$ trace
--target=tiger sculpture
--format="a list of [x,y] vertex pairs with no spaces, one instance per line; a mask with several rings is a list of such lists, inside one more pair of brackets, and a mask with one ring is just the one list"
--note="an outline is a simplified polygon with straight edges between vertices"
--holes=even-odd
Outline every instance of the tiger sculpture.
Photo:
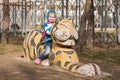
[[[67,70],[69,70],[73,72],[75,72],[88,76],[97,76],[95,75],[101,76],[102,74],[102,72],[100,68],[97,64],[91,63],[86,64],[82,64],[79,62],[79,58],[78,58],[77,54],[73,48],[75,45],[75,40],[79,39],[78,38],[78,34],[72,21],[73,20],[63,19],[57,23],[54,24],[51,31],[52,43],[52,48],[48,58],[51,65],[52,64],[57,65]],[[32,60],[33,60],[39,56],[42,51],[44,51],[45,39],[46,38],[42,37],[42,32],[45,30],[39,29],[41,30],[37,29],[35,29],[30,32],[29,33],[25,39],[23,43],[24,51],[25,53],[24,54],[27,59]]]

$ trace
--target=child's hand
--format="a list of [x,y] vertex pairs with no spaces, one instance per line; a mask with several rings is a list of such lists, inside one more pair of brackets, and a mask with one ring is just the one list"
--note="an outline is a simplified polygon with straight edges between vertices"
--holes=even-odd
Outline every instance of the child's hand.
[[42,34],[43,37],[46,37],[46,33],[45,30]]

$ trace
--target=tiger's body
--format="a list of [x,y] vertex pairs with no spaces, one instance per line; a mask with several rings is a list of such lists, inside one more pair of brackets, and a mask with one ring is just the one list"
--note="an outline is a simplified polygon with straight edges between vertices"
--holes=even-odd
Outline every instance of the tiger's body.
[[[89,63],[90,64],[82,64],[81,66],[81,62],[80,64],[79,59],[76,52],[75,51],[72,47],[75,46],[75,39],[79,38],[78,37],[78,34],[73,24],[70,20],[66,19],[64,19],[58,23],[54,25],[51,31],[52,43],[52,47],[51,52],[49,56],[49,60],[51,64],[54,64],[59,66],[65,69],[85,75],[89,76],[100,75],[102,74],[99,66],[98,65]],[[32,31],[31,31],[25,39],[23,44],[26,58],[32,60],[33,60],[39,56],[42,51],[44,51],[44,38],[42,36],[42,31],[34,30]]]
[[44,40],[45,40],[42,36],[42,31],[40,30],[36,30],[38,29],[30,31],[28,35],[27,34],[27,38],[26,36],[23,43],[24,55],[26,58],[26,59],[31,60],[33,60],[38,57],[43,50],[44,48]]

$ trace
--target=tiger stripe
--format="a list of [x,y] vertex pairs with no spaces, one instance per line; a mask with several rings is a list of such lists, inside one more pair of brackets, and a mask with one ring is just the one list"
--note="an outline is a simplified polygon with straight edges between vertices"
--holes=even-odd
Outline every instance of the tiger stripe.
[[61,66],[61,61],[57,61],[57,65],[60,66]]
[[95,65],[93,64],[92,64],[94,68],[95,74],[96,75],[98,75],[97,69]]
[[55,54],[51,54],[50,57],[50,59],[52,62],[55,58]]
[[77,69],[80,65],[76,63],[71,63],[73,62],[66,61],[64,65],[65,68],[73,72],[76,72]]
[[32,46],[36,46],[34,39],[36,39],[34,38],[38,35],[37,31],[31,40],[31,44]]
[[56,52],[56,56],[62,53],[61,52],[60,50]]
[[[37,52],[39,56],[44,47],[45,42],[45,38],[41,37],[43,38],[40,38],[37,45],[36,44],[37,50]],[[42,35],[41,34],[41,36],[42,36]]]
[[70,65],[68,70],[73,71],[77,70],[75,69],[78,64],[72,64]]
[[[30,59],[32,59],[33,60],[35,56],[34,46],[31,45],[31,41],[36,33],[36,31],[34,31],[30,34],[29,38],[28,43],[27,47],[28,46],[29,53],[28,53],[30,57]],[[31,47],[32,47],[32,48],[31,49]]]
[[65,68],[69,63],[70,63],[72,62],[66,61],[64,65]]

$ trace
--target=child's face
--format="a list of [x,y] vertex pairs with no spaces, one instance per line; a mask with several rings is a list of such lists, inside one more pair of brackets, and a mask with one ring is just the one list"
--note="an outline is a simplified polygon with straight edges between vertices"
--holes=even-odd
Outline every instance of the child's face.
[[52,11],[52,13],[49,13],[49,17],[48,18],[49,22],[55,22],[56,18],[55,19],[55,15]]

